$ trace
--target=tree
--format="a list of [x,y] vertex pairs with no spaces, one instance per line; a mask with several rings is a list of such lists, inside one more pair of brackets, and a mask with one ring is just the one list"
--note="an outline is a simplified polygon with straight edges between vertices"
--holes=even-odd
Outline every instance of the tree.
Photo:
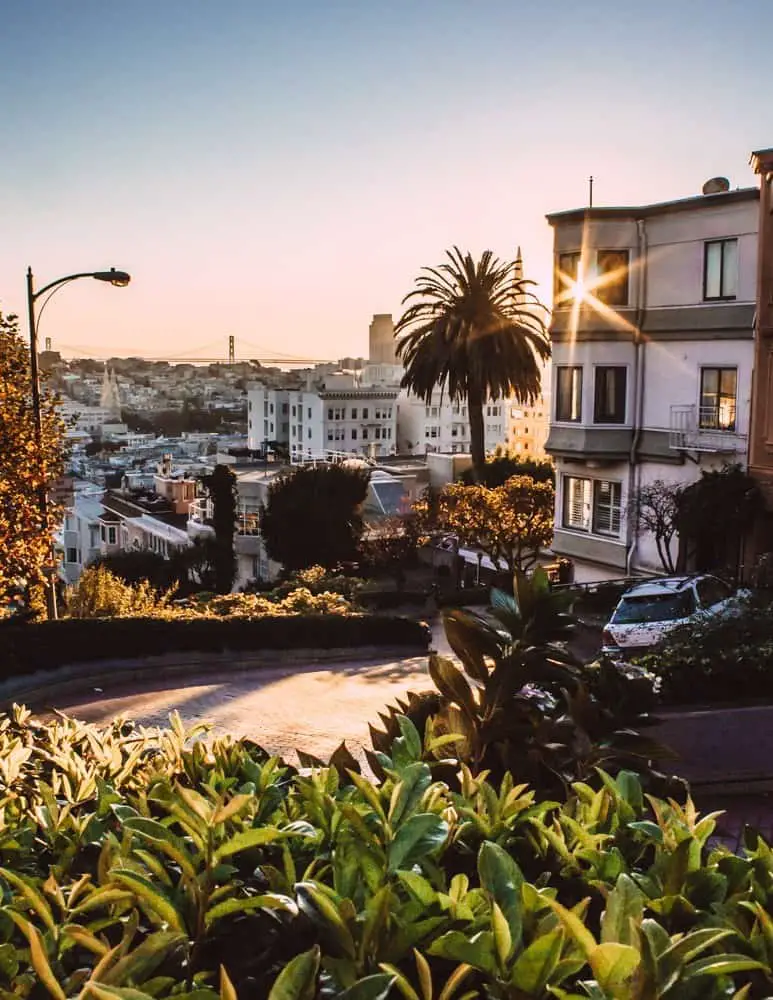
[[476,484],[453,483],[446,486],[434,500],[425,497],[416,506],[417,515],[425,525],[429,522],[433,530],[453,535],[463,544],[478,548],[488,556],[495,565],[512,574],[526,571],[536,563],[540,550],[551,543],[553,535],[554,490],[550,482],[538,482],[527,476],[513,476],[500,487],[490,488]]
[[300,467],[280,474],[270,485],[267,503],[261,517],[261,530],[269,557],[282,564],[287,572],[319,565],[328,568],[356,560],[363,527],[360,509],[367,495],[370,474],[368,469],[339,465],[317,465]]
[[[487,460],[484,466],[481,484],[491,488],[503,485],[511,476],[528,476],[539,482],[549,482],[555,485],[555,470],[553,464],[547,460],[520,460],[509,455],[500,455]],[[467,484],[473,484],[476,480],[474,468],[463,471],[460,480]]]
[[735,577],[739,568],[743,536],[751,530],[755,520],[764,508],[764,501],[757,482],[737,464],[729,464],[718,470],[703,470],[700,478],[685,488],[679,498],[677,526],[680,537],[679,568],[692,571],[706,571],[723,572]]
[[205,477],[205,484],[213,503],[213,526],[215,533],[214,569],[215,587],[218,593],[230,593],[236,574],[236,560],[234,544],[234,535],[236,526],[237,493],[234,472],[226,465],[218,464],[211,475]]
[[370,526],[366,537],[362,540],[360,549],[365,565],[376,573],[390,574],[394,579],[397,589],[401,590],[404,584],[406,568],[416,556],[419,536],[418,520],[414,515],[402,516],[396,515],[381,519]]
[[629,508],[629,516],[636,531],[649,531],[654,536],[657,552],[665,573],[672,574],[676,571],[676,561],[671,550],[672,542],[678,530],[680,502],[684,487],[676,483],[669,483],[656,479],[653,483],[640,486],[634,495]]
[[529,289],[535,284],[517,275],[515,263],[503,263],[486,250],[477,262],[456,247],[446,253],[448,261],[434,268],[425,268],[415,281],[416,288],[403,299],[403,304],[412,302],[396,324],[397,350],[406,368],[402,385],[429,403],[436,388],[448,393],[451,400],[466,399],[469,410],[472,462],[479,482],[484,481],[485,449],[483,408],[487,399],[513,398],[522,404],[532,404],[541,393],[541,364],[550,358],[550,343],[543,318],[546,309]]
[[16,315],[0,315],[0,601],[22,589],[29,591],[43,584],[47,567],[52,571],[52,532],[60,512],[49,499],[47,524],[43,516],[41,497],[62,473],[64,448],[64,425],[58,415],[56,399],[44,387],[41,391],[42,429],[42,449],[37,445],[32,400],[29,352],[22,339]]

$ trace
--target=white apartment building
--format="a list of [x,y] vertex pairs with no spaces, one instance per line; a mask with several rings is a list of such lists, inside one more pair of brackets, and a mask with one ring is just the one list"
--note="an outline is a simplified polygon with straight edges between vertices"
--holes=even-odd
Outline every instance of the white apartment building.
[[554,552],[597,567],[599,576],[661,569],[652,536],[637,531],[629,504],[639,487],[657,480],[686,484],[698,479],[703,469],[717,469],[729,462],[745,463],[752,379],[759,192],[756,188],[730,191],[725,181],[708,182],[701,196],[647,206],[579,209],[547,216],[554,229],[556,284],[551,330],[553,354],[551,427],[546,449],[556,460],[557,477]]
[[298,391],[269,389],[255,385],[248,392],[248,449],[255,451],[263,450],[265,442],[277,442],[287,446],[292,460],[319,459],[330,453],[342,453],[372,457],[394,454],[397,449],[397,388],[389,386],[360,386],[352,373],[337,373],[323,378],[317,386]]
[[[458,401],[452,402],[438,390],[434,392],[429,403],[402,389],[398,398],[398,449],[402,454],[455,453],[466,453],[470,451],[470,429],[467,403]],[[487,452],[493,452],[498,446],[506,444],[508,421],[507,414],[510,403],[504,400],[484,404],[484,422],[485,444]]]
[[[547,456],[545,449],[550,427],[550,394],[544,393],[532,404],[521,404],[511,400],[506,402],[505,413],[507,420],[506,441],[507,451],[517,459],[525,461],[534,460],[544,460]],[[551,375],[548,367],[543,376],[547,388]]]

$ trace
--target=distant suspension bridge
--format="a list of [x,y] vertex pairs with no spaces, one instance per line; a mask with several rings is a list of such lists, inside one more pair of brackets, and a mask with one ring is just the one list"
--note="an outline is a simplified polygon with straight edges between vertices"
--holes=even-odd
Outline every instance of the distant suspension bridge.
[[[229,334],[226,342],[221,338],[177,355],[152,355],[136,348],[122,348],[116,347],[109,350],[81,345],[58,343],[54,346],[51,338],[46,338],[45,345],[46,350],[56,349],[64,356],[70,359],[83,358],[105,361],[115,358],[135,358],[156,362],[203,364],[234,364],[242,362],[258,362],[262,365],[269,365],[279,367],[306,367],[318,364],[330,363],[331,359],[310,358],[281,353],[261,345],[253,344],[240,338],[239,343],[240,356],[236,356],[236,337]],[[226,349],[220,354],[214,353],[221,345]]]

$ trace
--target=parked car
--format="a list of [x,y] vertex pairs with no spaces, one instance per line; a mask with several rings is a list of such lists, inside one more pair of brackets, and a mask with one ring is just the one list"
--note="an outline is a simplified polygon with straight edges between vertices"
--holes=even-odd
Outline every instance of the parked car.
[[698,619],[702,616],[714,616],[738,612],[744,599],[751,595],[747,590],[735,590],[716,577],[709,574],[671,577],[644,581],[630,588],[623,594],[603,632],[603,653],[614,657],[629,658],[645,652],[679,626]]

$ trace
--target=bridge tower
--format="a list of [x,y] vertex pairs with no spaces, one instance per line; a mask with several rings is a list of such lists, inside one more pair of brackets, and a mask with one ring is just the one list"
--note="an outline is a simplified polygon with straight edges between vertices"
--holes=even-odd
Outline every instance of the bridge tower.
[[232,365],[235,363],[235,335],[229,335],[228,363]]
[[50,352],[52,348],[52,341],[50,336],[49,336],[45,338],[45,348],[46,352]]

